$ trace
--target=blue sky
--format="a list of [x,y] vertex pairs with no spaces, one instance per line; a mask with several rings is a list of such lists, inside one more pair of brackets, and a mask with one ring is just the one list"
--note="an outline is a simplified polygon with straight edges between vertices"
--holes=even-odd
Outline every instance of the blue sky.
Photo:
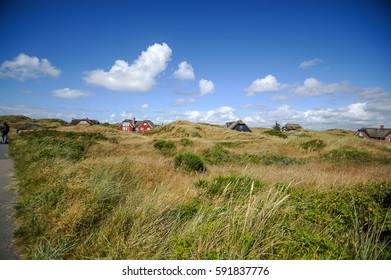
[[36,118],[60,118],[69,121],[73,118],[87,117],[110,123],[119,122],[126,118],[149,119],[158,124],[171,122],[179,119],[220,124],[240,118],[251,126],[270,127],[277,121],[282,124],[294,122],[311,129],[377,127],[381,124],[391,128],[391,5],[384,1],[252,1],[248,0],[228,1],[199,0],[135,1],[103,0],[89,1],[73,0],[45,1],[5,0],[0,3],[0,115],[21,114]]

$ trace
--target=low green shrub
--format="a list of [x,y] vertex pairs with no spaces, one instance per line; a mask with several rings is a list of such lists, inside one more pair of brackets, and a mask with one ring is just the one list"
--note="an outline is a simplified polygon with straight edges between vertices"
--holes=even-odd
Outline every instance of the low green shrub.
[[279,130],[275,130],[274,129],[270,130],[264,131],[264,133],[272,136],[275,136],[285,139],[288,137],[286,134]]
[[184,146],[191,146],[193,145],[193,141],[189,140],[191,139],[186,138],[182,138],[180,141],[180,143]]
[[216,145],[212,147],[207,149],[203,154],[206,162],[213,165],[222,165],[228,163],[236,162],[238,158],[236,154],[224,149],[222,145],[220,144],[216,144]]
[[326,146],[325,142],[322,140],[318,139],[314,139],[300,144],[300,148],[304,149],[305,151],[312,152],[320,149]]
[[174,158],[174,162],[176,167],[188,172],[192,173],[193,172],[205,172],[206,170],[206,166],[203,159],[198,155],[194,153],[190,152],[184,152],[186,153],[181,153],[177,154]]
[[305,161],[306,160],[293,158],[287,156],[274,154],[265,154],[261,156],[261,160],[263,164],[268,165],[286,165],[299,164],[303,164]]
[[164,140],[154,139],[153,144],[154,148],[158,150],[165,156],[172,156],[176,147],[176,143],[170,140]]

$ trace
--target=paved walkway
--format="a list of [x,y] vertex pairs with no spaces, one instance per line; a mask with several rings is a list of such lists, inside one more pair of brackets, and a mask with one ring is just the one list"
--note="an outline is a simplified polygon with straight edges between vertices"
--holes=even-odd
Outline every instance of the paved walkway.
[[13,233],[15,226],[12,219],[13,211],[13,204],[16,200],[16,196],[14,191],[11,191],[8,187],[12,182],[11,174],[13,170],[13,165],[12,161],[8,156],[8,145],[0,144],[0,260],[15,260],[19,258],[12,246]]

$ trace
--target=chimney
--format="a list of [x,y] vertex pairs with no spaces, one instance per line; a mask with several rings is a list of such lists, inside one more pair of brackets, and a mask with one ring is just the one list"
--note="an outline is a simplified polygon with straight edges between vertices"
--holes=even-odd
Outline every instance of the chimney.
[[380,129],[384,129],[384,125],[380,125]]
[[133,117],[132,122],[133,126],[134,125],[136,124],[136,120],[135,117]]

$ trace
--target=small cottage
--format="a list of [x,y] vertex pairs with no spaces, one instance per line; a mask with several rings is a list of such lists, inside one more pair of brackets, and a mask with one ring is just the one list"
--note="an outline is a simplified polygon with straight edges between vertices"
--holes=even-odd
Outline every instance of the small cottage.
[[25,124],[17,128],[17,133],[27,132],[30,131],[43,129],[44,128],[40,125],[36,124],[32,124],[26,123],[28,124]]
[[84,119],[72,119],[71,124],[72,125],[80,125],[87,126],[98,125],[100,124],[99,121],[95,120],[91,120],[91,119],[86,118]]
[[287,124],[280,129],[283,131],[291,131],[296,130],[303,129],[303,127],[301,125],[297,124]]
[[391,142],[391,128],[384,128],[384,125],[382,125],[378,128],[362,128],[356,131],[354,135],[354,137],[373,139],[380,141],[384,141]]
[[241,120],[236,120],[238,121],[230,122],[226,122],[226,128],[229,129],[238,131],[243,132],[252,132],[250,128],[248,127],[246,123],[245,123]]

